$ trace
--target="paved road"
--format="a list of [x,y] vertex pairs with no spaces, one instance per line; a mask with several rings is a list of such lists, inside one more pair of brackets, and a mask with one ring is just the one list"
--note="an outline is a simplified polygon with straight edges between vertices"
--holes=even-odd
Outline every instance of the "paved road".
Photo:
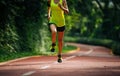
[[63,63],[58,63],[56,62],[57,58],[54,56],[43,56],[29,57],[16,60],[10,61],[0,65],[0,76],[120,76],[120,57],[115,56],[111,54],[111,50],[107,48],[98,46],[84,45],[82,44],[68,43],[69,45],[73,45],[78,47],[78,49],[67,54],[63,54]]

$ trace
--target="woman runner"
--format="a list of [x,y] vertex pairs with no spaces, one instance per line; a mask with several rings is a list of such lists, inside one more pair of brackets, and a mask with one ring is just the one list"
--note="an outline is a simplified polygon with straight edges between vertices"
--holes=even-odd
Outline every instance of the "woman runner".
[[65,20],[64,13],[69,13],[68,6],[67,5],[67,1],[65,0],[48,0],[48,13],[49,27],[51,31],[52,35],[52,46],[51,44],[52,48],[51,46],[51,52],[54,52],[55,51],[56,41],[56,33],[58,36],[58,62],[61,63],[62,61],[61,52],[62,54],[63,41],[65,26]]

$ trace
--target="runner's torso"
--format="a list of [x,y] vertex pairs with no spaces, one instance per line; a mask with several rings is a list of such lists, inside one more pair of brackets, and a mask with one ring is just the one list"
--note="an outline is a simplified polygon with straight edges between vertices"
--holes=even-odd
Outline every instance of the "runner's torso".
[[[51,17],[49,23],[53,23],[56,24],[57,27],[61,27],[65,25],[64,11],[59,7],[57,3],[54,2],[54,0],[51,0],[50,7],[51,5]],[[62,0],[60,0],[60,4],[62,5]]]

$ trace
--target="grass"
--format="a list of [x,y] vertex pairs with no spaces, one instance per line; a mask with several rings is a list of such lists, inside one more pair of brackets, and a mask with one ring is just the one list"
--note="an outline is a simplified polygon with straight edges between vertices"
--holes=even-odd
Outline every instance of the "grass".
[[103,46],[111,49],[113,53],[113,54],[118,55],[120,56],[120,42],[112,41],[114,40],[104,39],[99,39],[93,38],[79,37],[65,37],[65,41],[69,42],[73,42],[86,44],[95,45]]
[[65,45],[63,48],[62,52],[65,53],[69,52],[69,51],[77,49],[77,47],[68,45]]
[[0,54],[0,62],[4,62],[10,60],[19,58],[29,56],[35,55],[35,53],[33,52],[15,52],[17,53],[12,53],[8,54],[4,55],[6,54]]
[[[104,46],[108,48],[112,49],[113,54],[118,55],[120,56],[120,43],[118,42],[112,41],[114,40],[102,39],[93,39],[87,38],[73,37],[65,37],[65,42],[73,42],[86,44],[95,45]],[[26,51],[22,52],[17,52],[15,53],[16,52],[12,53],[2,53],[0,50],[0,62],[4,62],[9,60],[13,60],[14,59],[23,57],[32,56],[41,55],[39,56],[44,55],[49,56],[50,55],[56,55],[58,51],[58,47],[55,48],[57,49],[55,53],[53,54],[50,52],[49,53],[49,49],[47,52],[40,52],[40,53],[32,51],[28,52],[29,51],[25,52]],[[63,51],[61,52],[65,53],[69,52],[71,50],[75,50],[76,48],[77,47],[66,45],[63,47]]]
[[[40,56],[45,55],[46,56],[53,55],[51,52],[42,52],[36,53],[38,52],[31,52],[33,51],[29,52],[28,51],[26,52],[15,52],[17,53],[13,52],[15,53],[10,53],[4,54],[0,53],[0,62],[5,62],[6,61],[15,59],[29,56],[33,56],[40,55]],[[70,52],[68,51],[72,50],[76,49],[76,47],[67,45],[63,47],[63,51],[61,52],[65,53]],[[58,53],[56,52],[59,50],[55,50],[57,51],[54,53],[54,55]],[[58,47],[56,48],[57,49],[58,49]]]

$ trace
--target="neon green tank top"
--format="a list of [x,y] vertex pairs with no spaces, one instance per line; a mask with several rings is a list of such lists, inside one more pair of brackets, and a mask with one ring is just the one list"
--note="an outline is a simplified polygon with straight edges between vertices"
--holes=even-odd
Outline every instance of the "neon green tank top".
[[[56,24],[57,27],[61,27],[65,25],[64,11],[57,5],[59,4],[55,4],[54,1],[55,0],[51,0],[51,17],[49,23],[52,23]],[[62,0],[60,0],[60,4],[62,4]]]

